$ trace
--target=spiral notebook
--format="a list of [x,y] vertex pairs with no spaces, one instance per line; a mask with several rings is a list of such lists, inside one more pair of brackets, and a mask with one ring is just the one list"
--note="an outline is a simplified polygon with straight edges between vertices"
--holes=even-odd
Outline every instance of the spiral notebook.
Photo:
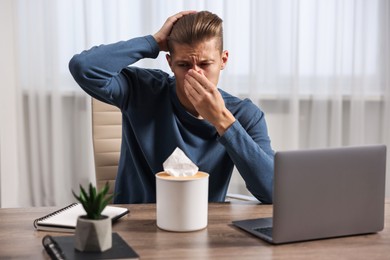
[[[36,230],[40,230],[62,232],[74,232],[77,222],[78,217],[87,214],[80,203],[74,203],[63,208],[49,214],[40,218],[34,220],[33,224]],[[127,208],[115,206],[106,206],[101,215],[109,216],[112,220],[112,222],[116,222],[115,221],[129,213],[129,211]]]

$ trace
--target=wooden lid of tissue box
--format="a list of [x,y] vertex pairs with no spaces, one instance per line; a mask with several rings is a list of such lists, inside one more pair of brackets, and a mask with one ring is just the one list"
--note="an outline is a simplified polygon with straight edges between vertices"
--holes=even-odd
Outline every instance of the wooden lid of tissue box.
[[195,174],[196,175],[190,176],[177,176],[179,177],[173,176],[171,175],[166,172],[160,172],[156,174],[156,177],[160,179],[166,179],[179,181],[195,179],[208,178],[210,174],[203,172],[200,171]]

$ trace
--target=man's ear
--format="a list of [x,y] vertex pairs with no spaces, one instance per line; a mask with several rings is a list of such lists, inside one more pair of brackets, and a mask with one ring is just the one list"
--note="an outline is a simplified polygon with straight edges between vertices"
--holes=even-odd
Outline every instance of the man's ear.
[[172,59],[170,55],[168,54],[166,54],[166,58],[169,65],[172,71]]
[[226,50],[222,52],[221,61],[222,61],[221,64],[221,70],[223,70],[226,66],[228,59],[228,54],[229,54],[227,50]]

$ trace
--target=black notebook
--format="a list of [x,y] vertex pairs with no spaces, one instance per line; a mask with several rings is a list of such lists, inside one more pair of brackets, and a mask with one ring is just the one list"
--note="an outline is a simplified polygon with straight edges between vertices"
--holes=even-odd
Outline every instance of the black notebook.
[[[112,233],[112,247],[104,252],[81,252],[75,249],[74,244],[74,236],[57,236],[51,237],[57,244],[65,259],[80,259],[84,260],[93,259],[139,259],[139,255],[122,239],[118,233]],[[51,255],[52,259],[56,259],[56,258]]]
[[[74,232],[77,222],[78,217],[87,214],[80,203],[73,203],[68,206],[42,217],[34,220],[33,225],[38,230],[52,231],[63,232]],[[114,206],[106,206],[102,213],[104,215],[109,216],[113,222],[117,220],[123,216],[129,213],[129,211],[127,208]]]

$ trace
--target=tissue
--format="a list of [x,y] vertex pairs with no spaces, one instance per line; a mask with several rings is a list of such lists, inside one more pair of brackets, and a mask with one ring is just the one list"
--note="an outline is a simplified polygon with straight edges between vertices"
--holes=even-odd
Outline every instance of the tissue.
[[170,175],[176,177],[191,176],[195,175],[198,171],[198,167],[189,159],[181,149],[177,147],[173,152],[166,160],[163,164],[164,171]]

